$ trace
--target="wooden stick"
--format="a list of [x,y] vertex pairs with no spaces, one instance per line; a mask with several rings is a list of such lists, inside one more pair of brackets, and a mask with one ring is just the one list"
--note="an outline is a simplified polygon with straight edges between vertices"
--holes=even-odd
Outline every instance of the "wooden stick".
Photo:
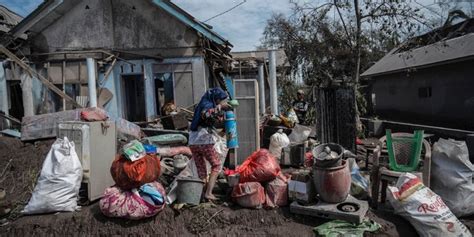
[[3,176],[8,168],[13,159],[10,159],[5,167],[0,175],[0,177],[4,177]]
[[0,113],[0,116],[5,118],[6,119],[10,120],[19,124],[21,124],[21,121],[9,115],[4,114]]
[[79,104],[73,99],[63,92],[52,83],[37,72],[30,67],[30,66],[26,64],[10,51],[2,45],[0,45],[0,52],[1,52],[11,59],[22,68],[26,71],[32,76],[36,76],[44,85],[57,94],[61,97],[72,103],[74,105],[79,108],[83,108],[83,106]]

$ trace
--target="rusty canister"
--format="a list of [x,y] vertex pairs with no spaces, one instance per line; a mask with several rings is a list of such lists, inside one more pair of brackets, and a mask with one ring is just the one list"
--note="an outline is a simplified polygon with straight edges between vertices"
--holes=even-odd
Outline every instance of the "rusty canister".
[[323,167],[313,166],[313,179],[315,186],[321,200],[325,202],[332,203],[337,203],[345,201],[350,191],[351,183],[351,177],[349,168],[347,160],[342,160],[342,165],[334,167],[330,167],[326,168]]

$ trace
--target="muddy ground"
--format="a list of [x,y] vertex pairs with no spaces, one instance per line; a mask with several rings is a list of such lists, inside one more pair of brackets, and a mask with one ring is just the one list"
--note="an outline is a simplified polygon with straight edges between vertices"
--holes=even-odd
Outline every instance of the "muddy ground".
[[[81,212],[26,216],[21,216],[20,212],[24,205],[28,202],[43,161],[53,141],[49,140],[32,143],[22,143],[15,138],[0,137],[0,181],[0,188],[6,189],[6,198],[0,201],[0,208],[9,208],[13,210],[7,215],[0,216],[0,236],[49,236],[53,235],[66,236],[102,235],[177,236],[314,236],[312,229],[328,220],[291,214],[288,207],[271,210],[259,210],[243,209],[228,203],[218,205],[208,204],[202,204],[197,207],[177,210],[167,207],[156,216],[144,220],[134,221],[106,217],[101,213],[97,202],[82,208]],[[418,236],[410,224],[400,217],[387,212],[374,212],[370,211],[367,216],[382,225],[382,229],[374,234],[365,234],[369,236]],[[474,218],[461,220],[473,231],[474,227]]]

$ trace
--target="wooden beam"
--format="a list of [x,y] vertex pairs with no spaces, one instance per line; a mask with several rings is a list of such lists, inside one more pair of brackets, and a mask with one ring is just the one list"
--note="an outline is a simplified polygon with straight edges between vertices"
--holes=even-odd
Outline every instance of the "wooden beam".
[[57,94],[61,97],[65,99],[70,102],[78,108],[82,108],[83,107],[70,97],[58,88],[52,83],[47,79],[45,78],[22,61],[15,55],[10,51],[7,49],[2,45],[0,45],[0,51],[26,71],[31,75],[37,77],[44,85]]
[[[65,79],[66,67],[66,61],[63,61],[62,64],[62,90],[64,94],[65,92],[66,86],[65,82],[66,78]],[[63,111],[67,110],[66,109],[66,101],[63,97],[62,101],[63,107]],[[79,80],[80,82],[80,77]]]

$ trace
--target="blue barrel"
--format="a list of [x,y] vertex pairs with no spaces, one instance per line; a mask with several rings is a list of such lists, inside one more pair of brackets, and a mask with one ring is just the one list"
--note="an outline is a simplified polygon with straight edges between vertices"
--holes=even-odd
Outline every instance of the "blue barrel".
[[238,148],[238,141],[237,128],[237,124],[235,118],[235,114],[231,111],[227,111],[225,114],[225,120],[224,124],[226,132],[227,144],[228,148]]

